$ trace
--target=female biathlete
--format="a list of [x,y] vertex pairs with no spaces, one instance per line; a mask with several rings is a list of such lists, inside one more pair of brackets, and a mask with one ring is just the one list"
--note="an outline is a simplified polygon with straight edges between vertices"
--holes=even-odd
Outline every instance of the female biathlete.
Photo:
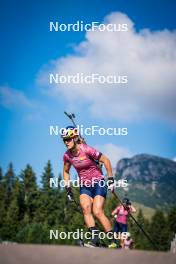
[[[131,203],[128,198],[125,197],[120,205],[116,207],[116,209],[112,211],[112,216],[115,216],[116,222],[115,220],[114,228],[114,232],[118,234],[118,232],[122,233],[125,232],[126,234],[127,230],[127,222],[128,218],[131,213],[136,213],[136,209],[135,207],[131,205]],[[121,239],[120,246],[122,248],[124,248],[124,239]]]
[[[92,238],[89,242],[90,246],[101,246],[100,240],[98,236],[98,230],[95,225],[94,217],[96,217],[103,227],[105,231],[109,236],[112,235],[112,229],[111,224],[109,220],[106,216],[104,212],[104,205],[107,193],[107,189],[113,190],[114,186],[114,179],[112,171],[112,167],[110,162],[108,158],[100,152],[89,146],[83,143],[82,139],[79,135],[77,128],[70,126],[63,130],[62,135],[63,140],[67,149],[65,153],[63,158],[64,162],[63,174],[67,193],[68,197],[73,197],[72,190],[70,184],[70,176],[69,172],[72,165],[76,170],[80,179],[80,203],[84,217],[84,221],[92,235]],[[100,168],[97,165],[97,161],[103,163],[107,172],[108,178],[107,184],[106,184]],[[110,239],[108,247],[116,247],[113,239]]]

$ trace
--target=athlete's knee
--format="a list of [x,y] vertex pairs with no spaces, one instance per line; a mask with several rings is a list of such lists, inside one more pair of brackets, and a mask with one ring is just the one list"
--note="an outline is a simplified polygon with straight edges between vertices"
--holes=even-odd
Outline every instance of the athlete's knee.
[[88,204],[82,206],[83,213],[84,215],[91,214],[91,206]]
[[93,208],[93,213],[95,217],[100,218],[104,215],[104,213],[102,209],[100,208]]

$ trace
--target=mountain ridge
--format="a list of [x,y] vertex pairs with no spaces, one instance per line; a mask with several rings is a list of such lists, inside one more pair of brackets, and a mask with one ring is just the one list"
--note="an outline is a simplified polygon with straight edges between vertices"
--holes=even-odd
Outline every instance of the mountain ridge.
[[131,158],[124,158],[118,161],[116,168],[116,175],[118,179],[126,179],[128,183],[128,189],[121,191],[122,195],[127,195],[131,197],[131,199],[137,202],[142,203],[146,206],[154,208],[165,208],[169,207],[176,206],[176,162],[165,158],[148,154],[143,154],[136,155]]

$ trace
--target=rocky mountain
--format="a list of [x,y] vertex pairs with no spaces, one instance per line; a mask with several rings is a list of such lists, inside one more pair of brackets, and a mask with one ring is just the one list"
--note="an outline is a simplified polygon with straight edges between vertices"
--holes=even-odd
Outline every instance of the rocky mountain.
[[129,186],[124,190],[118,190],[123,195],[127,195],[132,200],[154,208],[162,208],[166,209],[169,207],[176,206],[176,163],[174,161],[156,156],[145,154],[141,154],[135,156],[131,158],[126,158],[122,159],[117,163],[116,170],[116,174],[118,179],[127,179]]

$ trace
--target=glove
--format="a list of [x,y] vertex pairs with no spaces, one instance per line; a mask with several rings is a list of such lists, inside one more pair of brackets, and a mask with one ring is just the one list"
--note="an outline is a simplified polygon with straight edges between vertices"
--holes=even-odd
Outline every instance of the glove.
[[68,200],[72,202],[74,199],[73,193],[71,187],[66,186],[66,188],[67,196]]
[[108,177],[107,181],[107,185],[108,189],[109,190],[113,192],[114,190],[114,186],[115,182],[114,181],[114,177]]

